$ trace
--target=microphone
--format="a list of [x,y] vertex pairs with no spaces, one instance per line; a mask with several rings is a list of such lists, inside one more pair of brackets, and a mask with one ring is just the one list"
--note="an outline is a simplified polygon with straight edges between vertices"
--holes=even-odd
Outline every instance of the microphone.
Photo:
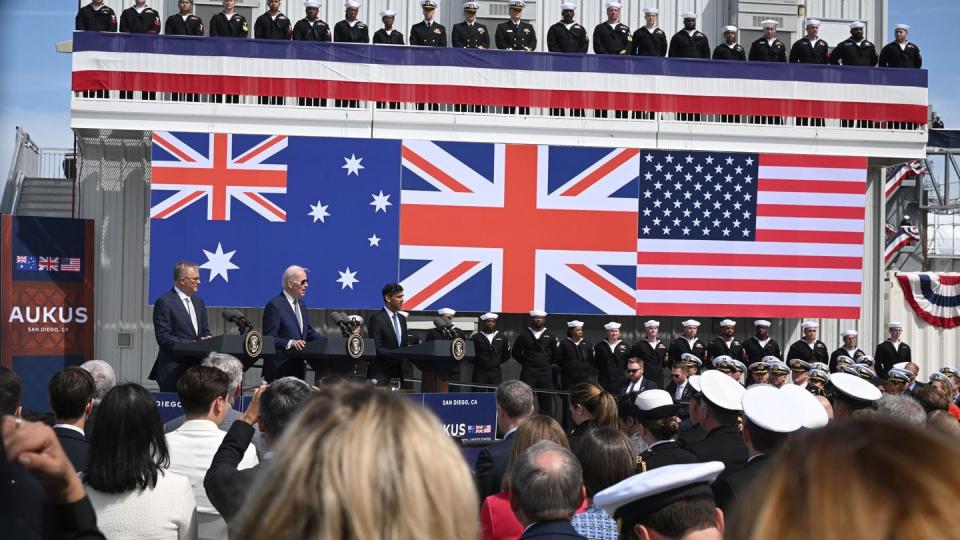
[[342,336],[342,337],[346,338],[350,336],[352,330],[350,326],[348,317],[344,313],[333,311],[327,317],[339,326]]
[[442,336],[446,339],[454,339],[455,336],[452,322],[440,317],[435,317],[433,321],[434,326],[439,330]]
[[230,323],[235,323],[241,333],[245,333],[247,330],[252,329],[253,325],[244,317],[243,313],[236,309],[224,309],[221,314],[226,321]]

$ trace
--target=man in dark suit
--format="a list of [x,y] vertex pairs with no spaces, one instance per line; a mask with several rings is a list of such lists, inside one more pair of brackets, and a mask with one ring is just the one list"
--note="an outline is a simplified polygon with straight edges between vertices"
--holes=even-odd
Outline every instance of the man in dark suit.
[[213,458],[204,478],[204,488],[211,503],[228,522],[237,514],[258,475],[265,460],[269,459],[266,454],[258,466],[237,470],[258,426],[268,446],[275,444],[300,405],[311,393],[310,387],[304,381],[291,377],[284,377],[268,385],[261,385],[255,392],[250,404],[241,418],[232,424]]
[[673,360],[671,368],[671,382],[665,389],[671,396],[675,403],[679,404],[680,408],[678,412],[678,416],[683,420],[689,419],[689,402],[694,391],[688,380],[688,372],[686,360],[682,358],[678,358]]
[[511,507],[524,530],[521,540],[534,538],[549,539],[573,538],[584,539],[571,525],[571,519],[586,498],[586,489],[583,484],[582,467],[572,452],[551,441],[540,441],[518,457],[511,471],[510,499]]
[[699,377],[700,392],[695,394],[691,402],[691,416],[697,416],[706,436],[702,441],[690,445],[688,449],[696,455],[701,462],[714,461],[723,461],[726,471],[735,472],[743,468],[748,458],[747,450],[740,433],[738,419],[742,409],[741,400],[745,389],[740,383],[718,370],[709,370]]
[[56,373],[48,384],[49,402],[55,418],[54,430],[68,458],[79,474],[85,472],[88,458],[89,444],[84,433],[85,422],[92,409],[96,390],[94,378],[85,369],[74,365]]
[[519,426],[534,413],[534,393],[528,384],[517,380],[508,380],[499,385],[496,391],[498,429],[503,432],[503,438],[481,450],[474,467],[474,476],[481,500],[500,491],[503,476],[510,458],[515,440],[512,436]]
[[310,324],[308,310],[302,299],[308,289],[308,281],[305,268],[297,266],[290,266],[284,271],[282,280],[283,286],[282,292],[268,302],[264,309],[262,325],[262,331],[265,336],[270,336],[275,340],[276,357],[264,359],[263,378],[269,382],[285,376],[293,376],[301,379],[305,378],[305,364],[303,359],[290,357],[284,351],[302,351],[308,342],[317,340],[320,336]]
[[635,356],[630,356],[626,363],[626,372],[627,378],[618,388],[616,395],[624,395],[630,393],[639,393],[647,390],[659,388],[659,385],[654,381],[644,377],[644,364],[642,360]]
[[176,264],[173,272],[174,288],[154,301],[153,322],[155,335],[159,347],[155,363],[148,378],[158,383],[161,392],[176,392],[176,381],[189,367],[200,364],[200,358],[177,356],[172,349],[177,344],[193,342],[211,337],[205,303],[196,293],[200,283],[199,267],[193,262],[181,261]]
[[407,326],[406,319],[398,314],[403,304],[404,298],[403,287],[397,283],[388,283],[381,289],[385,308],[369,318],[367,335],[375,341],[376,351],[376,356],[368,367],[367,378],[383,384],[394,378],[403,378],[402,361],[398,358],[392,358],[384,354],[384,351],[396,350],[406,345]]
[[767,468],[768,456],[785,445],[791,433],[798,431],[802,427],[803,417],[802,408],[795,406],[790,395],[770,386],[758,385],[747,390],[742,398],[744,418],[742,437],[747,448],[749,457],[744,467],[738,471],[724,471],[713,484],[713,488],[717,504],[724,512],[730,512],[737,500],[756,479],[764,474]]

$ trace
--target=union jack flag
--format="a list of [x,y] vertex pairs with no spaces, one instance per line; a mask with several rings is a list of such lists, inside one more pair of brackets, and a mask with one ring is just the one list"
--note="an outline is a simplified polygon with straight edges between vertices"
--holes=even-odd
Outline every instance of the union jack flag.
[[205,197],[207,201],[207,221],[229,221],[231,217],[231,204],[234,199],[269,221],[286,222],[286,211],[263,195],[266,194],[285,194],[287,190],[287,165],[263,163],[269,158],[287,147],[287,136],[269,136],[245,151],[234,152],[234,135],[218,133],[202,136],[209,139],[206,145],[188,143],[178,136],[168,132],[153,132],[154,151],[152,170],[151,190],[175,191],[174,194],[159,201],[151,207],[151,219],[167,219]]
[[635,226],[638,212],[636,204],[640,150],[632,149],[558,148],[533,145],[450,143],[404,140],[402,154],[400,241],[400,278],[407,295],[405,306],[411,309],[430,309],[442,304],[461,310],[521,312],[536,308],[558,313],[635,314]]
[[38,269],[41,271],[59,271],[59,257],[39,257]]

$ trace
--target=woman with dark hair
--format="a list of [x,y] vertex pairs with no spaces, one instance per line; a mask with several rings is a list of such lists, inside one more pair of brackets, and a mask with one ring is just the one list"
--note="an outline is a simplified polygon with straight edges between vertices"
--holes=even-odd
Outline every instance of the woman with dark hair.
[[680,420],[677,416],[679,405],[675,403],[669,393],[662,390],[654,389],[639,394],[635,402],[639,416],[639,432],[641,437],[648,446],[647,450],[640,454],[637,463],[639,473],[666,465],[695,463],[699,461],[693,453],[683,448],[674,439],[680,430]]
[[599,427],[619,428],[619,422],[618,411],[616,402],[612,395],[597,384],[591,383],[582,383],[574,386],[570,393],[570,413],[575,426],[568,436],[571,449],[575,451],[580,437],[587,431]]
[[586,511],[575,515],[571,523],[578,533],[587,538],[592,539],[614,540],[618,538],[618,529],[616,521],[601,508],[594,505],[593,498],[595,494],[633,475],[636,469],[636,455],[633,444],[627,436],[617,429],[608,427],[601,427],[587,431],[581,439],[575,454],[582,465],[583,481],[587,491],[587,498],[589,505]]
[[88,467],[83,480],[88,487],[89,497],[97,513],[98,526],[107,538],[134,538],[138,540],[167,539],[197,539],[196,516],[196,502],[188,478],[165,470],[170,462],[160,417],[154,397],[138,384],[125,384],[112,388],[102,400],[98,410],[97,428],[91,437]]

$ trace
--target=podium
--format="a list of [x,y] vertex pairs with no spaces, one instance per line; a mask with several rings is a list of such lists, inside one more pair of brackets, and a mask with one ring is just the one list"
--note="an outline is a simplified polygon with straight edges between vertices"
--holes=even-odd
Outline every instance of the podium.
[[307,343],[303,350],[288,349],[284,354],[288,357],[303,359],[314,370],[318,377],[325,374],[341,374],[352,373],[359,362],[363,360],[372,360],[375,355],[375,343],[373,339],[354,336],[349,338],[337,337],[323,337]]
[[407,359],[422,371],[423,375],[422,393],[447,393],[449,389],[449,376],[452,370],[465,360],[475,356],[474,344],[470,341],[460,338],[452,340],[443,340],[429,341],[398,349],[381,351],[382,355],[399,359]]
[[265,339],[256,331],[243,334],[228,334],[216,336],[204,340],[174,345],[172,349],[174,353],[180,356],[203,358],[211,352],[217,352],[229,354],[239,359],[243,365],[244,371],[248,370],[258,360],[265,355],[271,355],[275,353],[275,348],[272,339]]

